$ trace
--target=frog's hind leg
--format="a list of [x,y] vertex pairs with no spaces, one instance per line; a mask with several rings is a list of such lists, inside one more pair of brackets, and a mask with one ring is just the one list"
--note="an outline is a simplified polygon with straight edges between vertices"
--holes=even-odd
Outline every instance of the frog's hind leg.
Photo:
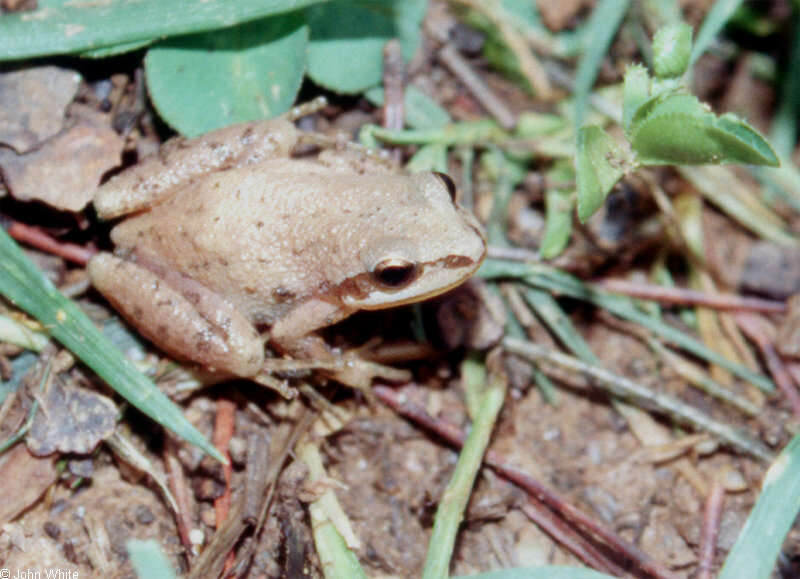
[[277,118],[228,126],[191,139],[175,138],[168,141],[162,146],[158,154],[148,157],[138,164],[113,177],[99,188],[94,200],[94,205],[100,219],[108,219],[148,209],[161,202],[172,193],[208,175],[273,159],[290,157],[297,146],[301,132],[289,120]]
[[183,292],[149,270],[135,263],[120,259],[108,253],[99,253],[90,260],[87,271],[93,284],[123,316],[147,338],[169,354],[179,359],[188,359],[214,370],[242,377],[252,377],[258,374],[264,362],[264,341],[250,321],[223,300],[204,297],[196,292]]

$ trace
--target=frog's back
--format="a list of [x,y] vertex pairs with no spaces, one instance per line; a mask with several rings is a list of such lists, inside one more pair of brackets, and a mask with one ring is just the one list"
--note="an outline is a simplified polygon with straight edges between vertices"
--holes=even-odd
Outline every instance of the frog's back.
[[243,167],[221,172],[171,195],[156,207],[123,221],[111,233],[117,246],[193,278],[226,298],[251,317],[270,322],[294,302],[362,273],[364,268],[360,255],[380,222],[390,229],[403,229],[403,219],[397,216],[408,213],[406,205],[414,203],[413,195],[398,196],[390,182],[403,178],[384,175],[351,175],[311,162],[295,161],[291,165],[275,163],[275,171],[265,171],[263,167]]

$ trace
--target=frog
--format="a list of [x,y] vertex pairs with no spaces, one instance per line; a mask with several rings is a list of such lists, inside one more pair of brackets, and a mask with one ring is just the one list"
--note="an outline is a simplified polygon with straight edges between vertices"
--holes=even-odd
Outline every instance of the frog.
[[447,174],[434,172],[407,173],[362,152],[300,129],[287,117],[231,125],[193,138],[175,138],[166,142],[158,152],[116,175],[100,186],[92,203],[100,220],[118,220],[109,234],[115,250],[97,252],[86,266],[90,282],[142,335],[176,360],[185,360],[218,375],[257,380],[271,373],[267,349],[290,359],[327,361],[329,377],[364,389],[378,373],[366,371],[360,357],[329,347],[319,332],[361,310],[376,310],[425,300],[458,286],[473,274],[486,256],[486,236],[476,216],[456,203],[456,186]]

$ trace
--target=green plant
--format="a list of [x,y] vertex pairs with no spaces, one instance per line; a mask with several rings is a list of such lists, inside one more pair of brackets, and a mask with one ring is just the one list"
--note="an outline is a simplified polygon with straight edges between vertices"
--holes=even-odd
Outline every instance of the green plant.
[[778,158],[766,140],[744,121],[730,113],[718,116],[685,89],[679,81],[689,66],[691,53],[691,28],[685,24],[660,29],[653,40],[654,76],[650,76],[642,65],[633,65],[625,74],[623,92],[623,131],[628,141],[628,147],[619,146],[612,137],[599,126],[591,125],[581,127],[577,134],[576,171],[578,216],[584,222],[598,210],[617,181],[640,167],[654,165],[686,165],[728,163],[745,163],[757,165],[779,166]]
[[399,38],[405,58],[411,57],[418,45],[422,18],[427,7],[427,0],[212,0],[202,3],[191,0],[174,0],[168,3],[157,0],[113,0],[102,3],[75,3],[55,0],[40,3],[36,11],[4,15],[0,22],[0,62],[40,56],[71,54],[97,58],[145,48],[145,72],[151,100],[165,121],[177,131],[190,137],[232,123],[275,116],[292,106],[305,75],[319,85],[338,93],[358,93],[381,83],[382,49],[388,39]]

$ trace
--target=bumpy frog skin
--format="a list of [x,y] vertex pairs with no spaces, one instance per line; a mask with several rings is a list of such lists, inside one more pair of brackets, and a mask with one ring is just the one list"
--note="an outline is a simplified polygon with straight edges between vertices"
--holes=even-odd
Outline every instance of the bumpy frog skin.
[[[88,271],[92,283],[140,332],[170,354],[222,373],[253,378],[263,370],[266,341],[278,350],[297,358],[333,359],[333,354],[313,332],[339,321],[361,309],[379,309],[430,298],[460,284],[477,269],[486,254],[485,236],[473,215],[454,204],[454,187],[448,176],[432,173],[402,174],[346,151],[326,150],[315,156],[294,157],[305,136],[291,123],[282,119],[231,126],[194,139],[169,141],[159,154],[109,180],[99,191],[94,203],[101,219],[128,216],[111,232],[116,254],[99,253],[90,260]],[[269,334],[261,335],[255,326],[269,325]]]

